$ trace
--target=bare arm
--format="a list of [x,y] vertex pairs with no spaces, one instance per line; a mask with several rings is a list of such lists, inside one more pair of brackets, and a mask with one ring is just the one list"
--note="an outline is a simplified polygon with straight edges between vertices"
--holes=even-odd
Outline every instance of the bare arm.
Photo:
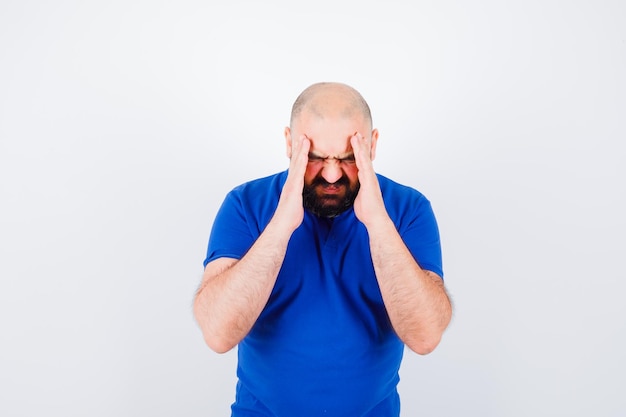
[[214,351],[222,353],[231,349],[247,335],[267,303],[283,261],[291,234],[301,224],[304,214],[302,199],[302,191],[304,184],[304,174],[308,159],[309,141],[301,137],[294,145],[287,179],[274,215],[258,239],[242,259],[220,258],[211,262],[206,266],[202,282],[194,300],[194,314],[199,324],[206,342]]
[[284,257],[290,233],[282,231],[270,222],[248,253],[239,261],[229,258],[220,258],[211,262],[206,266],[202,283],[194,301],[194,314],[202,330],[206,342],[215,352],[223,353],[235,346],[248,333],[264,307],[270,295]]
[[443,284],[443,279],[433,272],[421,269],[409,251],[396,230],[393,221],[379,223],[368,226],[372,258],[376,275],[386,308],[395,331],[408,347],[420,354],[430,353],[438,344],[451,318],[451,305]]
[[397,334],[409,348],[420,354],[430,353],[438,344],[451,318],[452,308],[441,278],[435,273],[421,269],[407,248],[386,211],[379,184],[372,165],[372,143],[357,133],[351,141],[355,155],[361,187],[355,203],[355,213],[361,222],[366,226],[370,240],[370,249],[376,275],[384,302],[391,322]]

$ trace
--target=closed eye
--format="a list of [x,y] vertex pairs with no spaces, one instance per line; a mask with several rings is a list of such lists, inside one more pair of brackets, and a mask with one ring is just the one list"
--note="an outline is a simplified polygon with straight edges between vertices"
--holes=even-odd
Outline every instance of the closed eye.
[[312,164],[316,164],[323,163],[327,161],[335,161],[339,164],[346,165],[350,166],[355,164],[355,158],[354,154],[350,154],[342,158],[334,157],[324,157],[310,153],[309,152],[308,158],[308,162]]
[[326,160],[328,158],[326,158],[312,154],[309,154],[308,157],[309,162],[321,162]]

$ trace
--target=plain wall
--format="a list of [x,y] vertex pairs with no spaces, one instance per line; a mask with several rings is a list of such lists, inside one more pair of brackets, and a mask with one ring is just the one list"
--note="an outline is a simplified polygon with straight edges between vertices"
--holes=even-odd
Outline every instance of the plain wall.
[[455,316],[438,349],[425,357],[406,352],[400,383],[404,416],[626,416],[625,254],[626,4],[622,1],[510,1],[266,2],[162,1],[4,1],[0,2],[0,416],[227,416],[234,397],[236,350],[220,356],[206,348],[190,311],[213,218],[227,191],[241,182],[287,169],[283,135],[292,102],[302,89],[317,81],[341,81],[358,88],[370,104],[380,135],[376,171],[423,191],[432,202],[441,229],[446,283],[455,303]]

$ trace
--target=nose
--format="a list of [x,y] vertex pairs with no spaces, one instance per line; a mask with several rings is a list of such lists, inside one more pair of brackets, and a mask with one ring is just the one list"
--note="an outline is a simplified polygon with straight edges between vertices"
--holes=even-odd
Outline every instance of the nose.
[[329,160],[325,161],[324,168],[323,166],[322,171],[321,176],[329,183],[334,183],[340,179],[343,175],[339,162],[333,159],[334,160]]

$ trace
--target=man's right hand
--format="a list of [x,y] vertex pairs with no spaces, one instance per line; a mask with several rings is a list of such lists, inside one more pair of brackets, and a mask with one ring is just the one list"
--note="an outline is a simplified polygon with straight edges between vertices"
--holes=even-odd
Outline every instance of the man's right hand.
[[302,224],[304,216],[304,211],[302,194],[304,186],[304,178],[308,162],[308,155],[310,147],[310,140],[303,135],[293,140],[291,148],[290,162],[287,179],[283,187],[279,201],[273,220],[283,227],[291,233]]
[[224,257],[216,259],[207,264],[202,283],[194,301],[194,314],[200,325],[207,344],[217,352],[226,352],[238,344],[248,333],[260,315],[270,296],[283,261],[291,235],[302,222],[304,217],[303,197],[304,179],[307,166],[310,140],[303,136],[291,142],[289,171],[273,218],[246,254],[239,260]]

